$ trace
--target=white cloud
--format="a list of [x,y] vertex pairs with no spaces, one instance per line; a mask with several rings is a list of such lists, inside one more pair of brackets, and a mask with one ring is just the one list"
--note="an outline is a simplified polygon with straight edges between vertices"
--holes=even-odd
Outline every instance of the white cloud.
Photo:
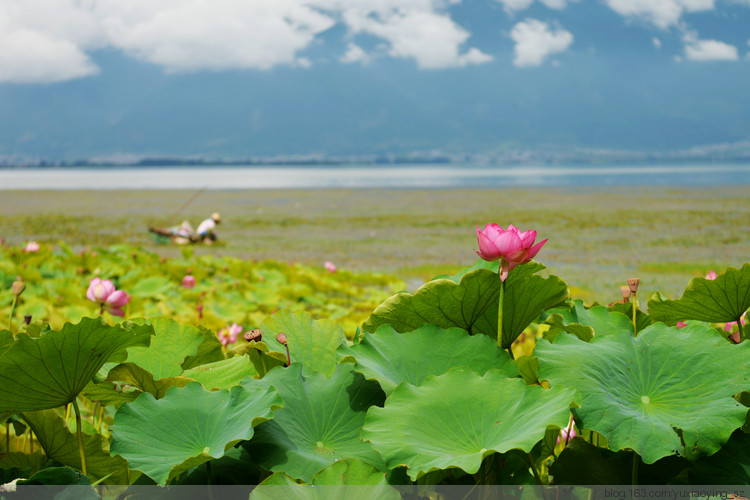
[[340,62],[347,63],[354,63],[359,62],[364,64],[369,63],[370,57],[361,47],[354,43],[348,43],[346,52],[339,58]]
[[[502,4],[507,12],[511,14],[525,9],[531,6],[534,0],[496,0],[497,2]],[[567,6],[568,0],[539,0],[542,4],[551,9],[559,10],[564,8]],[[577,0],[570,0],[573,1]]]
[[54,32],[22,26],[15,26],[7,9],[15,5],[1,5],[0,10],[0,82],[30,83],[63,81],[95,74],[100,70],[76,44]]
[[353,33],[367,33],[388,41],[388,54],[394,57],[414,59],[421,69],[435,69],[457,67],[488,62],[493,58],[475,48],[470,48],[464,52],[460,50],[471,34],[456,24],[448,15],[427,8],[411,5],[408,1],[399,3],[400,7],[383,8],[382,4],[379,9],[355,7],[343,8],[343,19]]
[[683,40],[685,43],[685,58],[689,60],[698,61],[718,61],[716,60],[731,61],[738,60],[739,57],[737,47],[717,40],[700,40],[695,32],[689,32],[684,35]]
[[606,0],[606,4],[617,13],[624,16],[644,19],[660,28],[665,29],[677,24],[682,16],[684,12],[694,12],[710,10],[714,9],[714,0]]
[[280,64],[292,65],[297,63],[297,52],[308,46],[317,34],[333,26],[335,22],[332,18],[296,0],[279,0],[256,2],[247,2],[243,0],[213,0],[209,2],[182,0],[131,0],[124,2],[117,0],[96,0],[98,13],[112,45],[137,58],[162,66],[168,71],[221,70],[235,68],[250,68],[267,69]]
[[513,28],[510,35],[515,42],[515,55],[514,64],[519,67],[530,66],[540,66],[550,55],[565,51],[572,43],[574,38],[571,33],[561,28],[551,30],[548,24],[534,19],[526,19],[525,21],[517,23]]
[[[255,68],[268,69],[278,65],[307,66],[312,63],[300,55],[321,33],[342,22],[352,34],[365,33],[384,39],[390,56],[413,59],[420,68],[448,68],[488,62],[493,58],[474,47],[464,46],[471,34],[451,19],[447,7],[462,0],[127,0],[0,0],[0,81],[58,81],[90,75],[98,70],[88,57],[93,50],[107,47],[120,50],[133,57],[162,67],[169,72]],[[363,56],[348,46],[345,62]]]
[[660,39],[655,37],[652,40],[652,42],[655,48],[659,49],[662,47],[662,43]]

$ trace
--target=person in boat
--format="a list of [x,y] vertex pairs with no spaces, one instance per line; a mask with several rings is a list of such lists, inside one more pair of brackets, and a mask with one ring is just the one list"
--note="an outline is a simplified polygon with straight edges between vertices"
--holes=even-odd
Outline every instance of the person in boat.
[[221,223],[221,218],[219,213],[213,213],[210,217],[202,221],[195,232],[199,240],[210,244],[217,239],[215,232],[216,225]]
[[182,222],[180,226],[174,226],[167,229],[156,228],[152,227],[148,229],[150,232],[164,236],[168,236],[174,244],[182,245],[202,242],[208,244],[213,243],[217,238],[215,231],[216,225],[222,221],[219,213],[213,213],[210,217],[201,222],[196,231],[191,224],[186,220]]

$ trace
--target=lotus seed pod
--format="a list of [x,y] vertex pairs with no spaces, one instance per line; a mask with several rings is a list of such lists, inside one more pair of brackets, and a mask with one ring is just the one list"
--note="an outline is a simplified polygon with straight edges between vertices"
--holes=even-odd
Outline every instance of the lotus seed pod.
[[261,329],[253,329],[248,331],[244,334],[244,338],[248,341],[252,341],[259,342],[262,340],[262,333]]
[[287,345],[287,337],[285,333],[278,333],[276,337],[277,342],[285,346]]
[[632,278],[627,280],[628,285],[632,294],[634,294],[637,292],[640,280],[639,278]]
[[622,297],[625,302],[629,301],[629,298],[631,294],[631,291],[629,286],[621,286],[621,291]]

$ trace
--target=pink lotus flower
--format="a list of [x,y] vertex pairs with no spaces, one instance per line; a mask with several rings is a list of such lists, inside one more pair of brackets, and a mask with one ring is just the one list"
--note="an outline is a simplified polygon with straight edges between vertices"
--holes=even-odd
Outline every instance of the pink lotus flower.
[[324,264],[325,269],[332,273],[334,273],[337,271],[337,267],[331,262],[330,261],[326,261]]
[[217,332],[217,336],[220,341],[224,347],[231,343],[231,344],[235,343],[239,334],[242,333],[242,326],[235,323]]
[[183,278],[182,283],[182,287],[186,289],[193,289],[196,283],[195,279],[192,275],[188,274]]
[[35,241],[32,241],[28,242],[24,250],[24,252],[29,253],[33,253],[38,252],[40,248],[39,244]]
[[97,277],[91,280],[86,295],[87,299],[100,304],[102,312],[105,307],[110,314],[118,316],[124,316],[124,312],[122,308],[129,302],[130,298],[126,292],[116,289],[110,280],[102,280]]
[[501,263],[501,280],[505,280],[509,271],[517,265],[526,263],[533,259],[548,240],[546,239],[534,245],[537,234],[536,230],[521,232],[511,224],[506,231],[497,224],[489,224],[481,231],[477,225],[477,236],[479,249],[476,253],[484,260],[493,261],[500,259]]
[[711,270],[705,277],[705,279],[710,280],[715,280],[717,277],[717,273],[713,270]]

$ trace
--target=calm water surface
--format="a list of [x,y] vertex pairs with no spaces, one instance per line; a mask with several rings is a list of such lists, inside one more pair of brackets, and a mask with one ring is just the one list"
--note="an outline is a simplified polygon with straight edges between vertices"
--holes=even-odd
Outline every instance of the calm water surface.
[[466,164],[462,165],[398,165],[376,166],[347,165],[337,166],[274,166],[128,167],[38,168],[0,169],[0,190],[54,189],[58,190],[81,189],[271,189],[296,188],[447,188],[500,187],[597,186],[639,185],[664,186],[713,186],[750,184],[750,164],[738,164],[603,166],[537,166],[491,167]]

